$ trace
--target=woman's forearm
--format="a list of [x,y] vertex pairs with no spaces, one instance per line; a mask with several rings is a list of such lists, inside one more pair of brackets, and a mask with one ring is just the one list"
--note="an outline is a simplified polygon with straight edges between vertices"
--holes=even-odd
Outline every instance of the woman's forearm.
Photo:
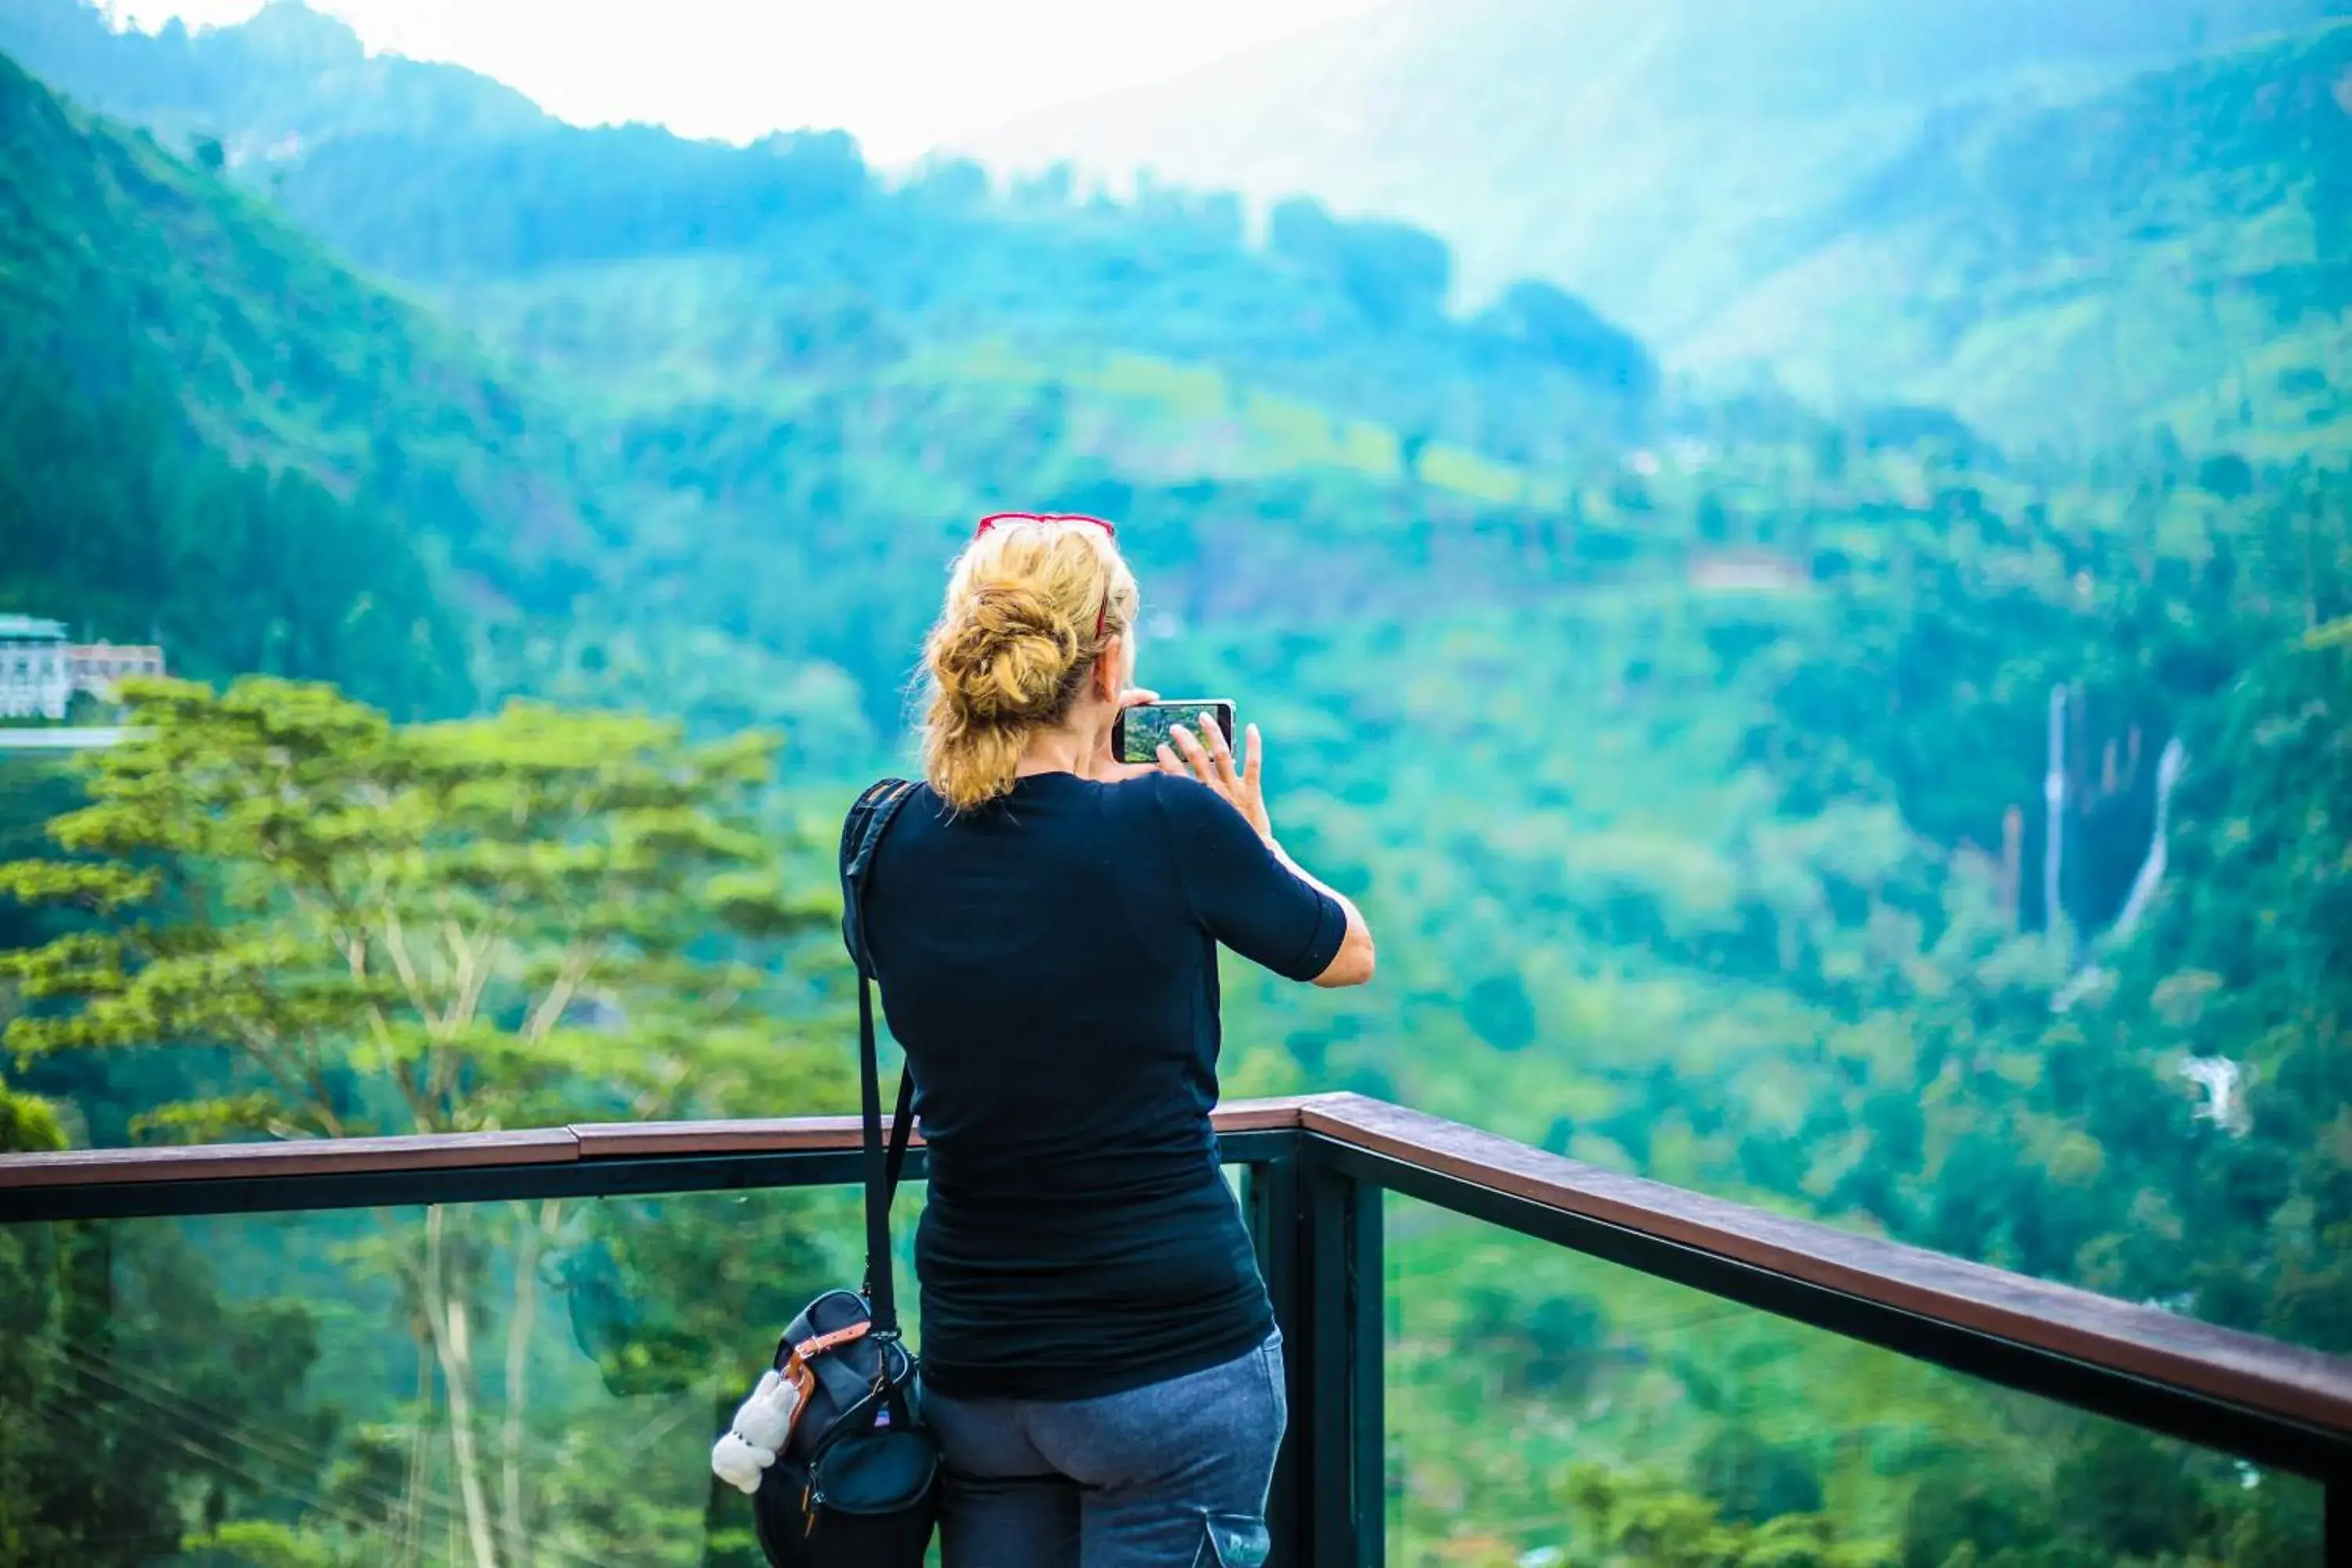
[[1343,912],[1345,930],[1339,948],[1323,972],[1313,979],[1318,986],[1335,987],[1362,984],[1371,979],[1377,963],[1370,926],[1353,901],[1299,867],[1268,834],[1265,841],[1277,860],[1290,873],[1336,903]]

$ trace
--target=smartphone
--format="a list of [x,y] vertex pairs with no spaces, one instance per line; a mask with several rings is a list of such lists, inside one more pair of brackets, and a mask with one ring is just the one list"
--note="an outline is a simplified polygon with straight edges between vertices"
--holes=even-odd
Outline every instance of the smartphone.
[[1157,747],[1164,742],[1173,746],[1169,731],[1179,724],[1187,728],[1206,746],[1202,725],[1213,721],[1231,747],[1240,747],[1234,722],[1235,703],[1226,700],[1181,700],[1159,701],[1125,708],[1115,720],[1112,740],[1113,754],[1129,763],[1149,763],[1157,761]]

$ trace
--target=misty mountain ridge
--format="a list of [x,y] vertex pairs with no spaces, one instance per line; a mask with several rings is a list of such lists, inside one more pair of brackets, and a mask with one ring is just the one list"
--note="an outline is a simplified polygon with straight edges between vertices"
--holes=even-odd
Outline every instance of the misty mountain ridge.
[[[655,126],[572,128],[508,88],[457,68],[369,55],[346,26],[284,0],[238,27],[115,36],[79,0],[30,0],[0,20],[0,45],[87,103],[148,125],[174,146],[219,137],[230,163],[362,263],[412,279],[663,251],[806,244],[818,208],[870,228],[861,203],[895,186],[998,216],[1085,202],[1084,183],[1148,171],[1124,211],[1196,210],[1218,231],[1285,259],[1285,228],[1192,192],[1230,190],[1267,208],[1304,193],[1370,226],[1340,262],[1310,239],[1314,265],[1384,300],[1408,278],[1416,310],[1478,319],[1519,342],[1548,342],[1569,322],[1570,356],[1600,380],[1646,385],[1653,343],[1702,401],[1779,388],[1849,420],[1883,405],[1946,406],[2005,447],[2076,452],[2160,440],[2290,456],[2325,447],[2340,417],[2342,300],[2326,280],[2352,260],[2342,226],[2326,219],[2338,40],[2323,20],[2352,0],[1936,5],[1889,11],[1857,0],[1675,0],[1644,8],[1515,0],[1394,4],[1150,88],[1033,117],[968,144],[999,171],[996,189],[952,160],[886,181],[840,132],[776,134],[749,149],[677,138]],[[1517,277],[1542,278],[1573,297],[1535,301],[1507,287]],[[1024,321],[1055,313],[1045,296],[1011,306]],[[502,222],[481,224],[468,209],[495,195]],[[1444,245],[1421,247],[1395,219],[1425,226]],[[2280,98],[2310,110],[2279,121],[2265,105]],[[842,286],[890,291],[856,268]],[[2223,150],[2200,115],[2233,128]],[[936,279],[904,298],[937,300]]]
[[2063,6],[2029,0],[1939,0],[1893,7],[1865,0],[1670,0],[1633,7],[1604,0],[1401,0],[1362,17],[1342,19],[1160,84],[1034,113],[957,144],[992,167],[1029,170],[1061,163],[1118,180],[1146,169],[1165,181],[1236,189],[1263,201],[1308,192],[1346,211],[1375,212],[1426,224],[1455,246],[1472,298],[1521,271],[1554,278],[1670,347],[1710,311],[1701,273],[1661,251],[1720,251],[1752,269],[1756,238],[1836,196],[1845,182],[1883,165],[1940,110],[2014,92],[2080,92],[2261,33],[2352,12],[2347,0],[2095,0]]
[[370,51],[348,24],[295,0],[271,0],[245,23],[192,29],[174,17],[154,33],[113,29],[84,0],[13,0],[0,17],[0,48],[90,110],[147,127],[173,146],[215,137],[231,163],[281,162],[342,136],[390,132],[443,136],[507,138],[543,131],[558,123],[521,92],[462,67]]
[[[1455,248],[1459,296],[1473,302],[1510,275],[1546,277],[1657,345],[1666,364],[1720,390],[1776,379],[1819,405],[1901,403],[1952,405],[2004,445],[2080,450],[2132,442],[2161,426],[2192,447],[2252,444],[2285,453],[2324,448],[2337,416],[2332,390],[2309,407],[2294,399],[2340,384],[2341,291],[2296,285],[2291,304],[2273,300],[2280,266],[2333,277],[2352,262],[2344,226],[2328,215],[2342,162],[2339,0],[1879,5],[1858,0],[1675,0],[1635,8],[1587,0],[1406,0],[1165,83],[1030,117],[963,142],[961,149],[1008,174],[1066,163],[1087,177],[1231,185],[1261,203],[1310,190],[1341,212],[1379,212],[1430,226]],[[2213,326],[2215,310],[2246,317],[2243,331]],[[2155,371],[2122,363],[2145,340]],[[2285,248],[2269,255],[2251,229],[2276,235]]]
[[1807,225],[1792,258],[1734,300],[1681,347],[1685,366],[1769,365],[1809,402],[1832,407],[1900,386],[1913,401],[1947,406],[2014,447],[2053,426],[2113,431],[2153,425],[2199,447],[2222,446],[2284,459],[2352,447],[2352,345],[2344,313],[2352,303],[2352,22],[2248,41],[2062,104],[2021,97],[1939,113],[1898,157]]
[[[1453,257],[1440,239],[1395,223],[1342,223],[1302,203],[1265,243],[1251,244],[1236,201],[1192,193],[1160,193],[1125,206],[1089,202],[1065,181],[994,190],[976,165],[954,163],[889,181],[869,167],[843,132],[777,132],[747,147],[682,138],[655,125],[576,127],[541,114],[511,90],[455,68],[364,56],[342,25],[281,0],[265,14],[278,41],[255,46],[242,36],[261,24],[152,37],[114,33],[81,0],[37,0],[39,11],[0,16],[0,45],[78,100],[133,118],[171,146],[277,149],[265,162],[227,158],[229,170],[362,266],[449,299],[463,282],[667,257],[752,258],[776,298],[822,289],[889,316],[922,317],[925,335],[1012,333],[1030,341],[1096,341],[1106,312],[1119,316],[1122,346],[1241,370],[1260,384],[1345,385],[1340,406],[1431,436],[1512,447],[1612,442],[1641,425],[1657,387],[1655,365],[1641,342],[1554,288],[1529,283],[1472,320],[1448,314]],[[1448,384],[1467,374],[1491,387],[1528,375],[1581,387],[1575,417],[1560,420],[1530,395],[1482,396],[1475,412]],[[379,75],[363,106],[346,102],[354,59]],[[869,351],[893,339],[877,321]]]

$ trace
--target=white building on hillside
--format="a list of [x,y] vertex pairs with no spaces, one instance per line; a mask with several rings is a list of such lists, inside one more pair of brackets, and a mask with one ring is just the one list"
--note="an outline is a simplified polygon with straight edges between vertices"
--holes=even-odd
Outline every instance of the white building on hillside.
[[108,702],[115,701],[117,683],[126,677],[161,676],[166,672],[162,647],[156,645],[118,645],[103,642],[88,645],[74,645],[68,648],[69,677],[72,689]]
[[64,720],[73,689],[71,658],[66,628],[61,623],[18,615],[0,615],[0,719],[34,719]]
[[165,669],[163,649],[155,645],[70,644],[63,623],[20,615],[0,614],[0,721],[35,719],[64,721],[73,696],[82,692],[107,703],[115,700],[118,683],[126,677],[163,675]]

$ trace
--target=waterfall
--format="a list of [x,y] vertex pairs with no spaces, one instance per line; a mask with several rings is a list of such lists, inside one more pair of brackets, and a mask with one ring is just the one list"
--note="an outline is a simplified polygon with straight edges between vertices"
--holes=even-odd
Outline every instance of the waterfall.
[[2046,826],[2043,878],[2045,931],[2055,940],[2061,940],[2063,912],[2061,901],[2061,876],[2066,787],[2064,765],[2065,688],[2061,684],[2051,689],[2048,735],[2048,762],[2044,783]]
[[2168,740],[2160,756],[2156,784],[2155,821],[2149,850],[2133,883],[2126,901],[2108,934],[2107,941],[2116,942],[2129,935],[2156,895],[2167,867],[2169,800],[2184,772],[2187,761],[2185,749],[2177,736]]
[[[2094,956],[2113,949],[2130,935],[2159,889],[2168,862],[2169,802],[2187,767],[2187,752],[2177,735],[2168,741],[2159,758],[2155,794],[2155,818],[2149,848],[2118,917],[2095,944]],[[2052,995],[2052,1011],[2063,1014],[2095,987],[2111,979],[2111,973],[2096,962],[2087,962]],[[2054,770],[2046,787],[2055,797],[2063,799],[2063,777]],[[2047,863],[2046,877],[2054,879],[2054,852]],[[2051,829],[2054,845],[2058,820],[2053,809]],[[2053,717],[2053,743],[2057,745],[2058,731]]]

